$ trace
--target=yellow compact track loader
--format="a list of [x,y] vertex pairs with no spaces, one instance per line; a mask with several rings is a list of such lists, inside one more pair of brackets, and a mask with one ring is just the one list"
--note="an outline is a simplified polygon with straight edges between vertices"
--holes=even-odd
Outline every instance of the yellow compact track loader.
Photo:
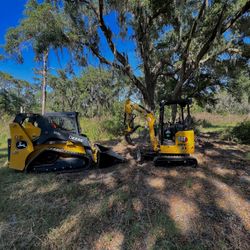
[[[156,122],[156,118],[154,114],[140,105],[127,100],[125,103],[125,117],[124,115],[125,138],[128,143],[129,144],[135,145],[130,136],[140,127],[139,125],[135,126],[134,121],[136,117],[135,111],[136,111],[142,114],[146,120],[148,125],[150,142],[151,146],[149,148],[144,146],[139,149],[137,153],[137,161],[152,159],[156,166],[192,166],[197,167],[197,160],[189,155],[195,152],[194,132],[190,127],[190,122],[191,118],[190,113],[190,109],[191,99],[180,99],[182,100],[162,101],[160,104],[159,123],[157,127]],[[165,110],[166,105],[170,107],[175,104],[176,109],[179,105],[180,113],[179,121],[165,121],[167,114]],[[184,108],[187,108],[187,112],[186,117],[184,117]],[[170,111],[168,115],[170,116]]]
[[16,115],[14,121],[9,125],[10,129],[10,139],[8,139],[8,167],[20,171],[48,172],[53,171],[69,171],[81,169],[87,169],[93,166],[103,167],[107,167],[114,164],[124,162],[124,158],[114,152],[109,148],[96,144],[92,147],[86,135],[81,134],[77,112],[57,112],[53,113],[48,113],[43,116],[38,114],[29,114],[23,113]]

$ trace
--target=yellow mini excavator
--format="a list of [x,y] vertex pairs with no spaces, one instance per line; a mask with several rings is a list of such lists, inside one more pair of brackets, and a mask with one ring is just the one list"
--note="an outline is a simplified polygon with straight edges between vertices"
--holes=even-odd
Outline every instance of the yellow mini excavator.
[[[136,117],[135,111],[141,113],[144,117],[146,119],[149,131],[150,147],[143,146],[137,151],[137,155],[136,157],[138,161],[145,160],[152,160],[156,166],[192,166],[197,167],[197,160],[189,155],[195,152],[194,132],[190,127],[190,122],[191,118],[190,113],[190,109],[191,99],[182,99],[178,100],[164,101],[160,102],[159,123],[157,127],[156,122],[156,118],[154,114],[139,104],[131,102],[131,100],[126,100],[124,109],[125,113],[124,118],[125,138],[128,143],[129,144],[135,145],[130,136],[141,126],[137,125],[136,127],[134,121]],[[169,120],[170,113],[165,112],[166,105],[170,107],[174,104],[176,108],[179,107],[180,112],[178,121]],[[186,118],[184,116],[184,109],[187,108]]]
[[44,115],[23,113],[16,115],[14,121],[9,125],[10,129],[10,139],[8,139],[8,166],[13,169],[23,171],[45,172],[56,171],[71,171],[81,169],[87,169],[92,166],[105,167],[125,161],[121,156],[114,152],[109,148],[96,144],[92,147],[86,135],[81,133],[78,118],[78,112],[56,112],[54,113],[48,113]]

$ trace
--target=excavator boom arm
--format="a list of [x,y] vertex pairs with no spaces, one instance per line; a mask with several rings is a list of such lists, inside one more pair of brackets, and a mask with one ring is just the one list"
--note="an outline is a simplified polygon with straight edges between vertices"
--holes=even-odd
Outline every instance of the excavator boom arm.
[[143,115],[147,122],[149,130],[150,140],[154,151],[158,151],[159,149],[159,143],[157,138],[155,134],[155,130],[154,127],[156,119],[153,113],[148,110],[142,106],[138,104],[132,102],[128,99],[125,103],[124,112],[125,113],[124,118],[125,136],[126,140],[129,144],[133,144],[130,135],[136,131],[140,126],[139,125],[135,126],[134,123],[135,116],[134,111],[136,111],[141,114]]

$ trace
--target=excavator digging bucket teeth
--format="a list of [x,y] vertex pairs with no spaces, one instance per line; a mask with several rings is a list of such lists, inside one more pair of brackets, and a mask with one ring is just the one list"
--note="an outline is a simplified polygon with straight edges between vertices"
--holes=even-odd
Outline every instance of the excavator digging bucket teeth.
[[127,132],[125,134],[125,138],[126,142],[130,145],[135,145],[135,144],[131,137],[130,137],[137,129],[141,127],[142,126],[138,125],[136,126],[131,130],[133,131]]
[[196,159],[192,157],[182,157],[164,156],[156,156],[153,161],[155,166],[164,167],[173,167],[182,166],[197,167],[198,164]]
[[97,164],[99,168],[103,168],[111,166],[117,164],[126,162],[125,161],[125,159],[120,155],[115,152],[108,147],[103,146],[98,144],[95,144],[95,148],[96,147],[98,151],[97,160]]
[[126,142],[130,145],[133,145],[134,147],[135,144],[132,139],[131,140],[130,134],[126,134],[125,137]]

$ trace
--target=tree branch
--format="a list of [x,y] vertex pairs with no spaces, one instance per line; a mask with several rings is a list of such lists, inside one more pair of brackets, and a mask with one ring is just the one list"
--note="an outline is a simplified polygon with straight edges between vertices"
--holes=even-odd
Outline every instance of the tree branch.
[[99,19],[100,27],[104,34],[107,40],[109,46],[112,52],[119,62],[125,67],[129,67],[128,62],[126,57],[124,56],[118,51],[117,50],[112,40],[112,33],[111,31],[106,25],[103,18],[103,9],[104,7],[103,0],[99,0]]
[[136,86],[137,87],[145,94],[146,90],[145,87],[139,79],[134,75],[128,62],[128,59],[121,53],[117,50],[112,40],[112,32],[106,25],[103,16],[104,3],[103,0],[99,0],[99,9],[96,8],[91,1],[85,1],[85,2],[94,13],[94,14],[98,20],[101,29],[106,39],[110,49],[114,56],[121,65],[117,63],[113,62],[111,62],[101,55],[98,50],[94,46],[89,44],[87,45],[95,56],[100,60],[100,62],[114,67],[120,70],[126,74]]
[[93,54],[99,59],[101,63],[108,65],[122,71],[123,73],[127,75],[130,79],[143,93],[145,92],[145,88],[141,81],[129,70],[121,65],[114,62],[112,62],[108,60],[100,54],[98,50],[92,45],[88,44],[84,44],[88,47],[89,47]]
[[237,12],[234,17],[225,24],[220,33],[222,34],[230,28],[238,19],[250,9],[250,1],[247,1],[245,5],[239,10]]
[[190,31],[189,33],[189,37],[184,51],[184,54],[187,54],[189,47],[191,43],[193,37],[196,30],[197,25],[199,20],[202,16],[204,12],[204,10],[206,6],[206,0],[204,0],[199,11],[199,13],[197,17],[194,21]]
[[[205,7],[206,7],[206,1],[204,0],[200,8],[199,13],[197,17],[194,21],[192,25],[186,45],[184,51],[181,56],[183,61],[182,64],[180,74],[180,82],[183,82],[185,79],[186,70],[186,66],[188,58],[188,53],[190,45],[196,31],[196,29],[198,22],[203,15]],[[179,91],[178,89],[177,91],[173,91],[175,92]],[[178,87],[180,86],[175,86]]]
[[[223,6],[217,22],[213,30],[212,31],[210,36],[205,43],[198,54],[193,68],[189,71],[188,75],[184,78],[185,82],[193,75],[199,64],[204,55],[207,53],[218,33],[218,31],[220,35],[222,34],[228,29],[245,13],[250,9],[250,1],[247,1],[247,2],[235,15],[225,26],[224,28],[219,31],[220,28],[223,20],[223,16],[225,9],[226,5]],[[173,95],[175,96],[180,90],[183,85],[185,85],[180,82],[178,82],[174,90]],[[234,51],[230,51],[236,53],[235,49]],[[239,53],[239,51],[236,52]]]
[[195,67],[196,69],[200,61],[207,52],[209,49],[212,43],[216,37],[217,34],[222,22],[223,16],[225,9],[225,5],[222,9],[216,24],[214,28],[211,33],[211,34],[201,49],[196,58],[195,65]]
[[230,53],[242,55],[242,51],[240,49],[236,48],[230,47],[232,45],[230,42],[230,45],[228,45],[218,52],[216,53],[210,54],[212,55],[206,56],[208,57],[200,61],[200,64],[204,64],[205,63],[213,58],[214,58],[221,54],[225,52],[229,52]]
[[100,27],[104,34],[106,38],[110,48],[115,58],[124,66],[119,68],[127,75],[141,91],[145,94],[146,91],[144,86],[138,78],[132,73],[131,68],[126,57],[124,56],[118,51],[117,50],[112,40],[112,33],[111,31],[106,25],[103,18],[103,6],[104,8],[103,0],[99,0],[99,19]]

